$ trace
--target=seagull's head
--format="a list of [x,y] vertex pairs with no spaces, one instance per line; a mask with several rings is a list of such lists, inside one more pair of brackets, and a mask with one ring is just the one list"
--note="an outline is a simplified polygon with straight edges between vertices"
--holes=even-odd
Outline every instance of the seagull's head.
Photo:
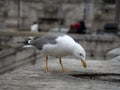
[[86,56],[86,53],[84,49],[81,45],[77,44],[74,48],[73,54],[77,59],[81,60],[83,67],[86,68],[87,66],[86,59],[85,61]]

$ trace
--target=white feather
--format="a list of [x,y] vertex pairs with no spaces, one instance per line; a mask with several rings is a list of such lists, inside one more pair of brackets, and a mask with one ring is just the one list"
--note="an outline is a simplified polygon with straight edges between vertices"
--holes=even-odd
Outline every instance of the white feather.
[[33,48],[35,46],[30,45],[27,45],[23,46],[23,48]]

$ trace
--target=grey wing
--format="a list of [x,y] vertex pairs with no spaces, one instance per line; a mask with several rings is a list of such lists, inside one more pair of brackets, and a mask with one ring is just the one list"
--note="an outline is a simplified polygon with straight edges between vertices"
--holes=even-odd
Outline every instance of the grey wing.
[[60,33],[54,34],[50,33],[52,34],[47,34],[43,36],[41,36],[41,37],[31,41],[31,44],[40,50],[42,49],[43,45],[48,44],[46,43],[55,44],[58,42],[56,42],[56,38],[60,36],[61,36],[65,35]]

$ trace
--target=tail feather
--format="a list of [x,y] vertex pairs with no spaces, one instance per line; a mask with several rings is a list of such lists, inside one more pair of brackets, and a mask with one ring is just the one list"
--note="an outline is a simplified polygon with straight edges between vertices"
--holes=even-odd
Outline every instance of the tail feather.
[[34,46],[30,45],[24,45],[23,48],[34,48]]
[[30,38],[25,38],[24,41],[17,41],[17,43],[22,43],[26,45],[30,45],[30,43],[32,39]]
[[38,38],[39,37],[32,38],[34,37],[27,37],[29,38],[25,38],[24,41],[19,41],[16,43],[20,43],[24,44],[23,48],[34,48],[32,47],[36,48],[32,45],[31,46],[31,41]]

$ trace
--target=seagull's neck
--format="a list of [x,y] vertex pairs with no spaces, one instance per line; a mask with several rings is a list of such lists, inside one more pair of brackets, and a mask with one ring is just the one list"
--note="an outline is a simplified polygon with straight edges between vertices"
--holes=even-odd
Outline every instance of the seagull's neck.
[[83,56],[86,56],[86,53],[84,49],[80,44],[76,43],[74,47],[74,52],[81,52],[85,55]]

